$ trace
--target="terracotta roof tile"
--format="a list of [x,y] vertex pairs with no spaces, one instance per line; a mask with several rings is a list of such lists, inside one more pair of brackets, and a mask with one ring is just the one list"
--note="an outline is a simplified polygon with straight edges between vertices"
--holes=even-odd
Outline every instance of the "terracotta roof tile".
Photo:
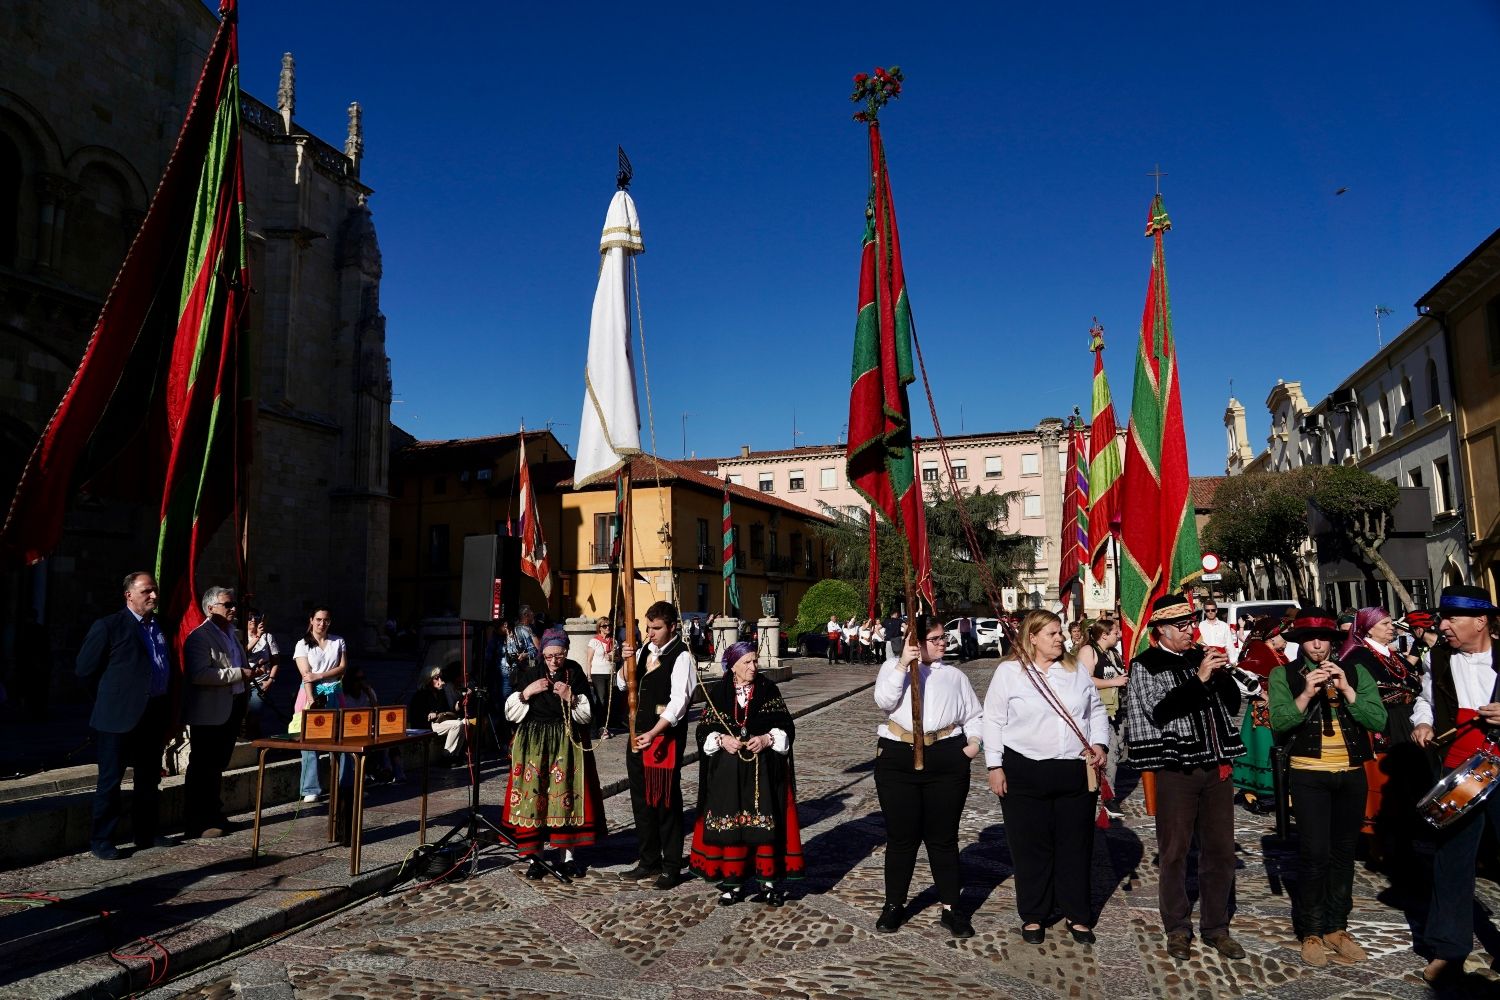
[[1223,476],[1210,476],[1206,477],[1190,477],[1189,485],[1190,495],[1194,508],[1201,511],[1211,511],[1214,507],[1214,498],[1217,488],[1227,477]]

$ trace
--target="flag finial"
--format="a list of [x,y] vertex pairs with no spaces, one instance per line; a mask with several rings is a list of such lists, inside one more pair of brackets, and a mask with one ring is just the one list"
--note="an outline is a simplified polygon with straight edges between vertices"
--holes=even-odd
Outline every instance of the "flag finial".
[[858,73],[853,76],[854,90],[850,98],[853,103],[863,104],[864,108],[853,116],[853,120],[878,126],[878,113],[889,101],[899,97],[904,79],[904,74],[899,66],[894,65],[888,70],[877,65],[872,74]]
[[1157,163],[1153,171],[1148,173],[1147,176],[1152,176],[1155,181],[1155,195],[1160,196],[1160,179],[1168,174],[1160,170],[1160,164]]
[[618,169],[616,181],[618,190],[627,191],[633,178],[633,167],[622,146],[617,146],[618,164]]
[[1104,340],[1103,342],[1104,329],[1100,323],[1097,316],[1094,315],[1092,325],[1089,331],[1090,337],[1090,351],[1096,353],[1101,352],[1104,348]]

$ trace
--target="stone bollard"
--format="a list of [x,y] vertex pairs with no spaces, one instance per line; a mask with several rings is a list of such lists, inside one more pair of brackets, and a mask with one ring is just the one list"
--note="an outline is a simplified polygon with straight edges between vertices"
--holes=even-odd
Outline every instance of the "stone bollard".
[[586,677],[590,674],[590,660],[588,646],[589,640],[597,633],[597,619],[589,617],[575,617],[566,619],[563,627],[568,639],[568,658],[580,665]]
[[757,621],[757,649],[759,660],[759,671],[769,679],[778,682],[790,679],[791,675],[790,663],[784,665],[780,656],[780,619],[776,617],[764,617]]
[[738,640],[740,621],[736,618],[725,616],[718,616],[712,620],[712,628],[714,648],[713,669],[712,674],[716,676],[722,672],[723,653],[727,648]]

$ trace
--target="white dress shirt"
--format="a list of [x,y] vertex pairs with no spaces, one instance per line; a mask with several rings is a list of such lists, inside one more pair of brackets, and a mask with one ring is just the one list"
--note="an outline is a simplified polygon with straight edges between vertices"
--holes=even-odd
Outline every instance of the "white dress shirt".
[[[659,717],[666,720],[669,727],[677,725],[687,714],[691,692],[691,681],[696,665],[692,655],[685,647],[671,666],[670,697],[665,709],[661,712]],[[659,656],[662,648],[648,642],[645,647],[647,651],[647,662]],[[616,673],[616,686],[618,690],[626,691],[626,671],[622,669]]]
[[[971,739],[978,739],[983,708],[967,676],[956,667],[938,661],[921,665],[924,733],[933,733],[952,726]],[[887,713],[889,720],[910,732],[912,725],[909,672],[901,667],[898,656],[885,661],[880,670],[874,688],[874,699],[878,707]],[[895,740],[899,738],[882,722],[877,731],[880,738]]]
[[[996,668],[985,697],[983,709],[983,744],[988,767],[1000,767],[1006,747],[1032,760],[1078,760],[1084,749],[1069,723],[1059,716],[1026,676],[1018,660],[1002,661]],[[1109,746],[1109,718],[1088,671],[1080,669],[1068,670],[1059,662],[1037,668],[1045,683],[1091,744]]]
[[[789,752],[789,744],[787,733],[779,727],[773,727],[767,733],[772,739],[771,749],[780,754],[784,755]],[[719,752],[721,739],[724,734],[715,732],[708,735],[704,742],[704,754],[710,756]],[[752,687],[736,687],[736,702],[740,708],[744,708],[747,703]]]
[[1233,643],[1233,630],[1226,622],[1216,619],[1211,620],[1206,618],[1199,624],[1199,638],[1203,645],[1223,648],[1227,651]]
[[[1459,708],[1476,709],[1490,702],[1495,686],[1497,673],[1493,663],[1493,650],[1471,653],[1453,652],[1450,662]],[[1433,725],[1433,686],[1430,659],[1424,657],[1426,669],[1423,674],[1421,696],[1413,703],[1411,720],[1414,725]]]

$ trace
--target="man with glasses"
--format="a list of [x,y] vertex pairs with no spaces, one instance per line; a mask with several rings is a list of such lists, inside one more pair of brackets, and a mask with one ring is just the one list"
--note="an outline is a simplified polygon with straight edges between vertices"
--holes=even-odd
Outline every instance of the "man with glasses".
[[1246,752],[1235,720],[1242,696],[1229,671],[1227,655],[1221,650],[1194,648],[1192,634],[1194,615],[1186,596],[1168,595],[1156,600],[1148,623],[1158,642],[1133,659],[1127,691],[1126,731],[1131,763],[1141,770],[1154,772],[1160,881],[1159,906],[1169,955],[1182,962],[1191,959],[1192,905],[1187,889],[1187,857],[1196,832],[1199,850],[1200,925],[1204,943],[1233,961],[1246,957],[1243,948],[1229,935],[1229,907],[1234,885],[1234,834],[1232,761]]
[[1198,625],[1199,641],[1206,647],[1219,649],[1227,653],[1233,641],[1233,635],[1230,626],[1219,618],[1219,610],[1213,599],[1203,601],[1204,618]]
[[157,582],[148,572],[129,572],[123,581],[125,608],[94,622],[82,643],[76,662],[76,674],[94,688],[95,702],[89,724],[94,731],[98,757],[98,780],[92,808],[91,851],[97,859],[111,861],[122,857],[115,844],[121,809],[120,783],[126,766],[134,771],[131,805],[133,838],[139,850],[158,845],[158,787],[169,716],[169,685],[173,671],[165,632],[154,617],[158,602]]
[[[1438,632],[1443,639],[1429,651],[1429,670],[1422,679],[1422,693],[1412,707],[1413,741],[1424,748],[1431,746],[1442,752],[1444,773],[1458,767],[1482,747],[1500,742],[1500,685],[1493,656],[1494,638],[1500,625],[1500,610],[1481,587],[1450,585],[1440,595]],[[1430,960],[1422,976],[1431,986],[1462,976],[1464,962],[1472,949],[1476,861],[1486,826],[1500,831],[1500,795],[1493,795],[1439,833],[1434,857],[1429,918],[1418,941],[1418,951]]]
[[187,685],[183,708],[183,720],[190,728],[191,750],[184,782],[184,824],[188,839],[223,837],[229,828],[220,797],[223,771],[227,767],[248,706],[248,684],[255,676],[236,630],[238,615],[235,591],[217,586],[206,589],[201,600],[206,619],[188,635],[183,651]]

